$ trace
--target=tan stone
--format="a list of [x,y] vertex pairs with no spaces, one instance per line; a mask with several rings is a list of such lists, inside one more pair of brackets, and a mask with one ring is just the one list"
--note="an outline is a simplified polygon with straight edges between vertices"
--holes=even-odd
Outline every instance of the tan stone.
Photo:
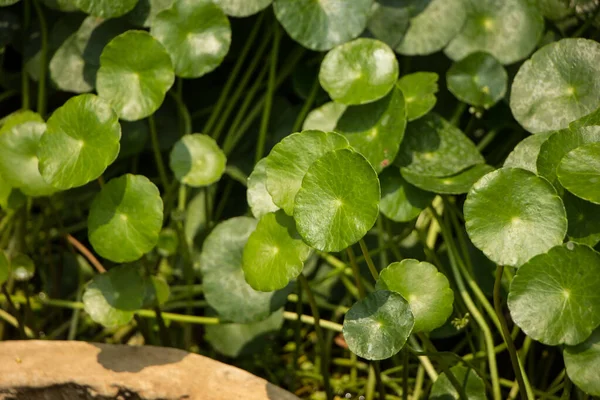
[[295,396],[245,371],[202,356],[175,349],[147,346],[139,347],[78,342],[44,341],[0,341],[0,400],[18,399],[29,400],[125,399],[129,400],[142,399],[261,400],[299,400]]

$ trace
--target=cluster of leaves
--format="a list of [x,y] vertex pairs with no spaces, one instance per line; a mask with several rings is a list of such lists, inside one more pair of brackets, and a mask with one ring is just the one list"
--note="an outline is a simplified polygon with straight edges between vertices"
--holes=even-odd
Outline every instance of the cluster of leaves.
[[[503,398],[502,381],[525,399],[575,391],[600,397],[600,81],[599,7],[594,1],[515,0],[0,0],[0,28],[2,101],[21,95],[21,106],[6,103],[5,117],[0,121],[0,278],[3,320],[28,337],[53,324],[35,319],[36,306],[77,309],[52,335],[86,339],[123,338],[120,329],[139,331],[145,341],[208,352],[187,324],[204,324],[204,338],[218,353],[233,358],[264,348],[265,334],[290,344],[295,355],[270,362],[292,365],[296,383],[286,384],[301,393],[307,385],[315,398],[352,392],[381,395],[419,398],[427,371],[431,398]],[[305,331],[301,324],[315,325],[319,363],[307,365],[313,375],[298,372]],[[539,353],[565,356],[537,376],[524,365],[533,340]],[[322,329],[337,331],[335,352],[350,358],[351,374],[332,372],[331,340]],[[513,366],[500,376],[496,353],[507,349]],[[455,346],[452,352],[437,352],[431,339],[445,339]],[[295,321],[293,339],[283,328],[285,319]],[[402,388],[391,376],[400,364]],[[524,343],[519,355],[514,344],[522,331]],[[368,377],[356,377],[359,364],[369,370]],[[412,388],[410,369],[420,363]],[[344,324],[321,319],[323,311]],[[468,361],[486,357],[481,368]],[[163,312],[182,307],[184,314]],[[295,302],[295,312],[283,311]]]

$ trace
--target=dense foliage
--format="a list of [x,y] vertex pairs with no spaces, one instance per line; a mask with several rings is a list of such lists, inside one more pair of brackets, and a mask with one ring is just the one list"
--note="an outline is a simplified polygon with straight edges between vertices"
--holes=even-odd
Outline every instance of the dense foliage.
[[0,340],[24,338],[63,339],[174,346],[239,365],[307,399],[514,399],[585,399],[600,395],[600,48],[600,4],[591,0],[0,0],[0,109]]

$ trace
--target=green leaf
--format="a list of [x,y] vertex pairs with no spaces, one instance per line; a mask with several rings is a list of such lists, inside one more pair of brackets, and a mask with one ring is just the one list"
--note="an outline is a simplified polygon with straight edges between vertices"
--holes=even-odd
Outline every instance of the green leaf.
[[448,280],[433,264],[412,259],[405,259],[400,262],[394,262],[382,270],[376,285],[376,290],[387,290],[399,293],[408,302],[414,318],[414,325],[413,332],[429,332],[443,325],[452,313],[454,296]]
[[39,170],[46,181],[55,187],[63,190],[84,185],[89,182],[98,178],[118,156],[120,146],[121,130],[117,116],[107,102],[92,94],[85,94],[71,98],[62,106],[54,112],[47,122],[47,128],[41,139],[38,151],[39,163]]
[[577,129],[565,129],[552,133],[548,139],[542,143],[537,161],[537,168],[538,174],[551,182],[560,193],[564,190],[561,185],[557,176],[557,169],[562,159],[571,151],[586,144],[591,143],[600,142],[600,131],[594,127],[584,127]]
[[533,52],[544,31],[544,21],[542,16],[536,8],[527,0],[505,0],[501,1],[491,0],[467,0],[465,7],[467,11],[467,19],[461,31],[449,44],[445,50],[447,56],[456,61],[460,60],[472,53],[480,51],[489,53],[503,64],[510,64],[523,59]]
[[6,251],[0,250],[0,286],[4,284],[9,278],[11,274],[11,271],[10,262],[5,252]]
[[25,204],[26,198],[24,194],[18,189],[14,188],[0,175],[0,208],[4,209],[5,211],[10,210],[15,210]]
[[471,188],[481,177],[494,170],[494,168],[485,164],[478,164],[454,175],[443,177],[435,177],[417,174],[406,169],[402,169],[402,175],[407,182],[423,190],[440,194],[453,194],[455,195],[467,193]]
[[325,132],[329,132],[334,130],[340,117],[348,107],[345,105],[334,102],[329,102],[309,112],[303,124],[302,131],[311,130],[317,130]]
[[298,230],[304,241],[312,247],[326,252],[340,251],[360,240],[374,225],[379,213],[380,187],[377,175],[367,160],[360,154],[348,149],[342,149],[329,152],[313,163],[306,173],[295,199],[294,214]]
[[0,0],[0,7],[4,7],[9,6],[15,4],[21,0]]
[[402,141],[406,127],[406,110],[404,98],[400,89],[394,88],[389,94],[382,99],[372,103],[358,106],[351,106],[347,108],[337,123],[335,131],[344,135],[348,140],[352,148],[363,155],[371,164],[377,173],[381,171],[395,159]]
[[571,242],[551,248],[547,253],[538,255],[520,267],[511,284],[508,299],[508,306],[513,320],[529,337],[548,345],[576,345],[586,340],[600,323],[600,293],[597,288],[600,283],[600,255],[589,247]]
[[267,174],[266,173],[266,158],[262,158],[255,166],[247,181],[247,201],[252,213],[255,218],[259,219],[264,215],[279,210],[278,206],[274,204],[273,200],[266,187]]
[[417,217],[425,208],[427,208],[435,196],[431,193],[422,190],[410,184],[401,176],[400,171],[396,168],[388,168],[382,172],[379,177],[381,185],[381,196],[380,207],[381,213],[391,220],[398,222],[405,222],[410,221]]
[[200,265],[203,276],[203,286],[206,299],[209,305],[216,310],[220,317],[228,321],[239,323],[247,323],[260,321],[265,319],[273,312],[285,304],[287,295],[284,291],[268,292],[254,290],[246,281],[242,267],[244,250],[248,239],[257,226],[257,222],[254,218],[242,217],[237,217],[222,222],[213,229],[204,242],[200,259]]
[[157,243],[163,220],[163,205],[158,188],[144,176],[127,174],[118,178],[113,179],[104,186],[92,203],[88,219],[89,240],[95,251],[103,257],[115,262],[127,262],[136,260],[153,249]]
[[507,82],[508,78],[507,73],[503,66],[490,54],[482,52],[476,52],[455,63],[447,72],[446,77],[449,91],[458,99],[474,106],[489,109],[505,96],[507,88]]
[[139,0],[133,10],[125,16],[133,24],[140,27],[150,27],[157,14],[164,10],[171,8],[176,0]]
[[212,71],[220,65],[228,51],[231,41],[231,30],[229,22],[224,12],[211,0],[175,0],[174,6],[159,13],[152,21],[151,34],[161,42],[171,57],[176,75],[185,78],[196,78],[204,75]]
[[160,106],[164,100],[166,93],[173,84],[175,78],[172,64],[168,53],[160,43],[146,32],[142,31],[129,31],[112,39],[104,49],[100,58],[100,68],[97,75],[96,85],[99,96],[109,101],[121,119],[129,121],[142,119],[154,113]]
[[483,158],[472,141],[456,127],[451,124],[435,113],[430,113],[425,116],[408,124],[403,142],[395,162],[401,168],[418,174],[439,177],[453,175],[474,165],[484,163]]
[[184,184],[194,187],[206,186],[219,181],[225,170],[227,160],[225,155],[216,142],[211,137],[201,134],[184,135],[174,146],[170,154],[170,166],[177,179]]
[[596,204],[600,204],[600,143],[590,143],[572,150],[564,156],[558,167],[557,172],[558,178],[562,186],[578,197]]
[[325,51],[359,36],[365,29],[373,0],[275,0],[273,6],[276,17],[290,36],[306,48],[319,51]]
[[[474,370],[465,367],[461,365],[457,365],[449,369],[455,377],[461,383],[468,400],[487,400],[485,383],[477,374]],[[429,398],[429,400],[456,400],[460,399],[460,395],[450,381],[446,373],[442,373],[437,380],[433,384]]]
[[398,78],[399,70],[395,54],[389,46],[382,42],[374,39],[361,38],[338,46],[331,50],[324,58],[319,73],[319,80],[321,85],[334,101],[344,104],[353,105],[369,103],[380,99],[390,92]]
[[179,238],[177,233],[174,229],[170,228],[164,228],[160,233],[158,239],[156,247],[159,254],[163,257],[168,257],[176,254],[179,247]]
[[538,50],[532,57],[521,66],[513,82],[511,93],[510,106],[515,118],[524,128],[533,133],[566,128],[573,121],[597,109],[600,104],[600,73],[600,44],[594,41],[580,38],[578,39],[564,39],[547,45]]
[[404,37],[405,32],[408,30],[411,16],[410,10],[406,7],[388,6],[379,2],[374,2],[372,6],[371,13],[367,25],[368,31],[377,39],[382,41],[395,49],[400,43]]
[[266,292],[282,289],[300,274],[304,266],[304,262],[310,254],[310,249],[301,239],[296,231],[294,220],[281,210],[275,213],[266,214],[259,221],[255,231],[249,237],[243,252],[243,269],[246,281],[255,290]]
[[590,246],[595,246],[600,240],[600,205],[591,203],[576,196],[567,191],[565,191],[562,197],[566,210],[568,222],[568,229],[567,233],[569,240],[577,243],[586,244]]
[[205,328],[205,338],[216,351],[229,357],[235,358],[257,353],[263,350],[272,343],[272,336],[280,330],[284,323],[283,311],[277,311],[263,321],[247,324],[229,324],[207,325]]
[[30,280],[34,276],[36,268],[33,260],[29,256],[19,253],[11,258],[10,262],[10,266],[12,274],[15,280],[23,282]]
[[409,28],[406,32],[404,38],[396,48],[397,52],[403,55],[426,55],[437,52],[445,47],[460,31],[466,19],[466,7],[463,0],[432,0],[430,4],[419,14],[410,20]]
[[113,18],[121,16],[129,12],[134,8],[138,0],[75,0],[75,5],[80,9],[86,13],[97,17],[106,18]]
[[537,174],[538,172],[537,165],[537,161],[541,148],[544,143],[553,133],[552,131],[529,136],[524,139],[518,144],[514,148],[505,160],[503,167],[508,168],[519,168],[527,170]]
[[502,168],[484,176],[472,187],[467,197],[464,207],[465,224],[467,232],[474,245],[478,248],[491,260],[498,264],[518,267],[537,254],[543,253],[563,242],[567,229],[567,220],[563,203],[552,186],[545,180],[528,171],[516,168]]
[[68,12],[77,11],[78,9],[74,2],[77,0],[43,0],[43,3],[50,8],[60,11]]
[[88,17],[82,24],[77,33],[77,43],[86,63],[96,67],[100,67],[100,60],[102,52],[108,43],[116,37],[128,31],[132,27],[122,19],[104,20],[92,17]]
[[46,129],[46,125],[40,115],[29,111],[21,111],[9,115],[4,119],[0,132],[0,172],[2,176],[11,187],[20,189],[25,194],[29,196],[46,196],[56,192],[55,188],[49,185],[43,178],[39,171],[39,160],[37,156],[41,138]]
[[349,147],[348,141],[342,135],[330,132],[312,131],[305,131],[300,133],[295,133],[286,137],[274,147],[266,158],[267,188],[275,204],[283,209],[289,215],[293,214],[295,198],[308,168],[318,159],[329,151]]
[[402,77],[396,84],[402,91],[404,96],[406,107],[408,121],[412,121],[422,117],[432,110],[435,105],[437,100],[435,95],[438,91],[438,85],[437,83],[439,78],[437,74],[433,72],[416,72]]
[[140,274],[138,265],[125,265],[110,269],[109,271],[103,274],[96,275],[86,288],[83,295],[84,308],[87,314],[96,322],[106,327],[116,327],[127,324],[133,318],[134,312],[142,307],[146,288],[144,280]]
[[600,328],[597,328],[587,340],[576,346],[565,346],[563,353],[565,365],[568,376],[580,389],[589,394],[596,396],[600,396],[600,382],[597,375],[600,368]]
[[247,17],[251,15],[255,14],[270,6],[273,0],[215,0],[215,2],[227,15],[235,17]]
[[368,360],[380,360],[389,358],[396,354],[402,349],[413,329],[414,323],[414,318],[408,303],[400,294],[385,290],[379,290],[369,294],[363,299],[354,304],[346,314],[343,325],[343,332],[344,338],[350,350],[359,356]]
[[152,276],[144,280],[145,290],[143,303],[142,307],[153,307],[157,305],[161,305],[165,304],[168,300],[170,296],[170,288],[167,282],[161,277]]

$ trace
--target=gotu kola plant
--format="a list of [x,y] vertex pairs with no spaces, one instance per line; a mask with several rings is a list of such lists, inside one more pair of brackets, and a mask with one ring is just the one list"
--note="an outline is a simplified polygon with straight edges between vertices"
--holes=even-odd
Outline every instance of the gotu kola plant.
[[600,395],[600,83],[599,7],[594,1],[506,0],[0,0],[2,119],[0,125],[0,338],[57,338],[173,346],[226,359],[308,398],[420,399],[587,398]]

